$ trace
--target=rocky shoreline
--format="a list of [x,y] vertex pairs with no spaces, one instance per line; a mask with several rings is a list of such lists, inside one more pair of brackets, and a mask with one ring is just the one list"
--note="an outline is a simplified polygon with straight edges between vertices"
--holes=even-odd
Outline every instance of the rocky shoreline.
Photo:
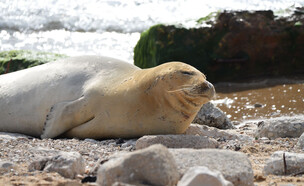
[[[0,132],[0,185],[56,185],[60,186],[89,185],[169,185],[188,186],[203,183],[213,185],[304,185],[304,115],[297,115],[288,109],[288,115],[295,115],[291,117],[284,116],[283,112],[274,112],[275,118],[241,122],[233,122],[219,109],[211,103],[207,103],[202,108],[193,122],[184,134],[176,135],[149,135],[136,139],[107,139],[103,140],[85,139],[40,139],[18,134]],[[299,75],[303,75],[304,12],[302,8],[297,10],[291,15],[284,18],[279,18],[271,11],[237,11],[216,13],[215,17],[206,17],[199,20],[197,27],[189,29],[175,25],[155,25],[143,33],[140,40],[134,50],[134,57],[135,65],[144,68],[151,67],[169,61],[183,61],[196,67],[207,75],[210,82],[245,81],[244,86],[238,89],[249,89],[253,85],[246,82],[247,78],[277,77]],[[66,55],[22,50],[0,51],[0,74],[12,72],[67,57]],[[261,108],[266,104],[271,105],[264,96],[264,102],[254,102],[248,107]],[[297,89],[299,94],[286,93],[301,97],[300,104],[302,103],[302,88]],[[233,83],[222,89],[232,89],[236,91]],[[250,113],[239,110],[243,116]],[[268,83],[266,79],[263,86],[268,87]],[[303,110],[301,106],[292,109]],[[97,51],[100,45],[94,45]],[[280,106],[289,107],[280,102]],[[120,38],[118,44],[124,42]],[[284,82],[280,78],[279,85]],[[95,50],[90,47],[86,50]],[[69,43],[64,40],[64,44]],[[302,80],[298,84],[303,84]]]
[[[290,118],[284,117],[252,122],[246,122],[239,126],[224,130],[202,124],[191,124],[187,131],[181,135],[166,135],[144,136],[138,139],[116,139],[100,140],[87,139],[83,140],[73,139],[39,139],[18,134],[0,133],[1,160],[0,165],[0,185],[138,185],[190,185],[203,180],[213,180],[212,184],[225,185],[262,185],[283,184],[300,185],[304,183],[303,172],[303,163],[304,135],[300,136],[304,130],[304,121],[303,116]],[[219,119],[219,114],[204,115],[205,121],[225,121],[225,119]],[[202,116],[199,121],[204,121]],[[296,134],[290,137],[290,133]],[[279,127],[282,123],[284,127]],[[297,133],[292,131],[296,129]],[[225,117],[224,113],[221,117]]]

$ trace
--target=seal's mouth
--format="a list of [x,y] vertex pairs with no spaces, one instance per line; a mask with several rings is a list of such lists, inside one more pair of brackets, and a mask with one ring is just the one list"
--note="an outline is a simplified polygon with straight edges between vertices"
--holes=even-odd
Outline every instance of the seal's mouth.
[[206,81],[202,82],[204,83],[200,83],[195,85],[186,85],[181,88],[180,88],[176,90],[167,91],[172,93],[175,92],[183,92],[185,96],[194,98],[196,97],[200,97],[208,99],[208,101],[212,99],[215,95],[215,91],[214,87],[210,82]]
[[214,87],[210,82],[206,81],[202,82],[204,83],[200,83],[196,85],[188,86],[184,87],[181,89],[184,94],[190,97],[202,97],[207,99],[210,100],[215,96],[215,91]]

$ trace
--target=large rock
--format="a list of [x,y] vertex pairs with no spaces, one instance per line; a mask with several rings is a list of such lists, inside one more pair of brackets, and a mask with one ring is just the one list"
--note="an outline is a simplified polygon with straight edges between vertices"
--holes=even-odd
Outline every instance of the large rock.
[[212,171],[206,167],[202,166],[196,166],[198,167],[193,167],[188,170],[183,176],[181,180],[179,181],[177,186],[233,186],[233,184],[225,179],[222,174],[218,171],[214,170]]
[[175,185],[179,179],[179,176],[175,162],[171,154],[165,146],[159,145],[154,145],[145,149],[123,154],[111,159],[100,166],[98,172],[97,181],[99,185],[106,186],[111,185],[116,182],[119,182],[131,184],[138,184],[161,185]]
[[182,175],[186,173],[189,168],[196,166],[205,166],[212,170],[216,170],[222,173],[225,179],[233,183],[234,185],[251,186],[253,185],[254,176],[250,161],[244,153],[227,150],[211,149],[202,149],[198,150],[194,149],[170,149],[170,153],[171,152],[176,162],[179,171]]
[[154,144],[161,144],[169,148],[192,148],[196,149],[207,148],[214,148],[218,147],[218,143],[215,139],[209,138],[205,136],[183,135],[147,135],[149,136],[144,136],[138,139],[136,143],[136,149],[141,149],[145,148]]
[[297,147],[303,150],[304,150],[304,133],[302,133],[302,134],[299,138],[297,143]]
[[299,117],[282,117],[269,119],[262,121],[259,122],[257,131],[256,132],[256,137],[266,137],[270,139],[275,139],[280,137],[284,138],[287,137],[296,138],[301,136],[301,135],[304,131],[304,118],[303,116]]
[[61,54],[57,54],[45,52],[32,51],[24,50],[13,50],[11,51],[6,51],[0,52],[0,75],[6,73],[12,72],[35,66],[63,58],[66,58],[67,56]]
[[266,175],[272,174],[277,175],[285,175],[303,173],[304,169],[304,154],[302,153],[295,153],[279,151],[275,151],[267,161],[265,167],[264,166],[264,171]]
[[202,106],[200,110],[197,114],[195,118],[192,123],[195,123],[205,125],[222,129],[226,129],[235,128],[229,119],[223,111],[216,107],[210,102],[208,102]]
[[52,153],[56,153],[56,155],[49,157],[44,157],[38,160],[31,163],[28,168],[30,172],[31,171],[37,170],[49,172],[56,172],[63,176],[63,177],[70,178],[75,178],[77,174],[84,174],[85,170],[85,164],[83,159],[81,155],[77,152],[70,152],[56,151],[52,151]]
[[7,161],[1,161],[0,159],[0,175],[7,172],[11,171],[11,170],[16,168],[17,167],[14,163]]
[[142,33],[140,38],[134,50],[134,64],[142,68],[149,68],[170,61],[183,61],[195,67],[205,73],[211,82],[238,80],[250,77],[260,77],[264,75],[280,76],[290,74],[303,73],[304,70],[303,65],[304,57],[303,53],[304,47],[304,17],[300,14],[293,14],[292,16],[281,18],[275,17],[272,11],[258,11],[254,12],[244,11],[225,12],[218,13],[215,20],[207,27],[199,27],[187,29],[180,26],[164,25],[155,25],[148,30]]
[[206,136],[211,137],[217,139],[217,138],[221,140],[233,140],[248,141],[252,141],[253,139],[253,138],[247,135],[240,134],[225,130],[221,130],[213,127],[209,127],[204,125],[192,124],[190,124],[190,125],[184,134],[189,135],[193,135]]

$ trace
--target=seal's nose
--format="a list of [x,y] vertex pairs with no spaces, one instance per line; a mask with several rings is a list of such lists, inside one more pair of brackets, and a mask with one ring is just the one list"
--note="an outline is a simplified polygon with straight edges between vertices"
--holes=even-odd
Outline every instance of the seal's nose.
[[205,80],[203,84],[202,82],[202,94],[206,95],[210,100],[214,97],[216,92],[215,93],[215,89],[214,87],[211,83],[206,80],[206,82]]

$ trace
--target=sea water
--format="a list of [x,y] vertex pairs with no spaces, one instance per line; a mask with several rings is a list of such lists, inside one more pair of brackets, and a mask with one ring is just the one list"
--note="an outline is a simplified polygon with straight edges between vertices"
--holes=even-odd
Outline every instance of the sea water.
[[104,55],[123,59],[131,63],[133,62],[133,49],[140,37],[140,33],[153,25],[161,23],[168,24],[182,24],[188,27],[196,26],[196,20],[209,14],[220,10],[273,10],[277,13],[283,14],[295,7],[304,5],[304,0],[259,0],[255,1],[249,0],[171,0],[0,0],[0,51],[23,49],[61,53],[73,56],[88,54]]

